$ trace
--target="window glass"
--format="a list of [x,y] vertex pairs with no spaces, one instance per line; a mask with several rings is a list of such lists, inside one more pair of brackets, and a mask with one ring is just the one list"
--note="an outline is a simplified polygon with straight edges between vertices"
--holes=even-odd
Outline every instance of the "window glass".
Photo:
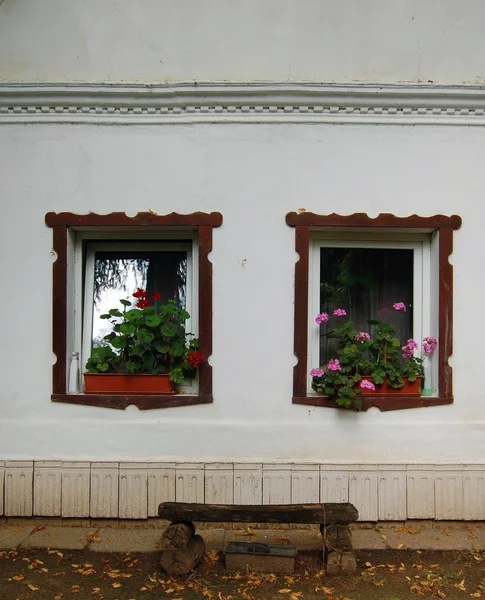
[[[394,326],[400,340],[404,343],[413,336],[413,296],[414,292],[413,253],[411,249],[323,247],[320,250],[320,273],[319,312],[332,314],[335,309],[342,308],[346,310],[348,317],[358,330],[374,334],[375,326],[369,325],[368,320],[377,320],[386,322]],[[325,364],[331,357],[336,342],[331,337],[321,336],[319,346],[319,364]],[[392,305],[398,302],[403,302],[407,308],[406,312],[393,310]]]
[[125,299],[131,301],[134,308],[139,300],[132,295],[139,287],[147,291],[149,301],[157,291],[160,295],[157,302],[165,304],[171,298],[180,307],[190,311],[192,307],[188,297],[190,293],[190,285],[188,273],[189,265],[189,245],[185,243],[144,244],[141,242],[118,244],[98,242],[87,244],[85,267],[84,321],[85,325],[84,342],[84,359],[90,355],[91,348],[104,345],[104,338],[112,329],[112,323],[100,317],[114,307],[123,310],[120,300]]

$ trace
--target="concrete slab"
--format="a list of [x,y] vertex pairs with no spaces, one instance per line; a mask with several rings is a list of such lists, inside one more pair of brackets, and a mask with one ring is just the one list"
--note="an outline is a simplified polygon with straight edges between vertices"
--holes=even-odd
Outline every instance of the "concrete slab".
[[[88,546],[92,551],[104,552],[146,552],[157,551],[164,528],[101,528],[72,526],[35,528],[32,523],[28,526],[13,526],[4,524],[0,526],[0,551],[22,547],[70,549],[81,549]],[[407,525],[395,528],[366,528],[352,527],[352,534],[354,549],[396,549],[469,550],[485,548],[485,523],[475,524],[466,526],[453,524],[439,529],[435,526],[423,528],[413,527]],[[299,550],[322,550],[322,539],[318,530],[294,529],[253,529],[249,527],[237,530],[214,528],[198,531],[206,542],[208,549],[221,551],[228,541],[239,541],[294,545]]]
[[14,527],[2,526],[0,529],[0,550],[8,550],[16,548],[22,545],[29,537],[33,529],[33,526],[23,527]]
[[92,537],[96,535],[97,530],[93,528],[71,527],[52,527],[39,530],[34,530],[31,534],[21,545],[25,547],[42,548],[69,549],[82,549],[86,547]]
[[154,529],[105,529],[103,530],[98,530],[96,534],[89,542],[89,549],[95,552],[151,552],[159,550],[160,545],[161,531]]
[[387,533],[382,535],[386,536],[383,538],[379,532],[371,529],[357,529],[352,531],[352,540],[353,548],[357,550],[360,549],[366,549],[373,550],[384,549],[388,548],[387,539]]

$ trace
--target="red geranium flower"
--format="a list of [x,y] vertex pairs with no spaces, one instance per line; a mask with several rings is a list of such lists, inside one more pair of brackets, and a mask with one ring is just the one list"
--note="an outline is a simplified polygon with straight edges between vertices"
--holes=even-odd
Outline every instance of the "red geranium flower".
[[199,364],[203,362],[205,358],[203,354],[199,351],[195,351],[197,352],[192,352],[188,353],[187,360],[187,362],[193,366],[194,368],[198,368]]
[[134,294],[133,292],[133,297],[141,299],[144,298],[146,298],[146,291],[141,288],[137,288],[137,290]]
[[160,292],[155,292],[152,297],[152,298],[154,301],[158,301],[159,300],[161,296]]
[[142,298],[137,302],[136,307],[142,309],[146,307],[151,306],[152,304],[148,299],[144,298]]

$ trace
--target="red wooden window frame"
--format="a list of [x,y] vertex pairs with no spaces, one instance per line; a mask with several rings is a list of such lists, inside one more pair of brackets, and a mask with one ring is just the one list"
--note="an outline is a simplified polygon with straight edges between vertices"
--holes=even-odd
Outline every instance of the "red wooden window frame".
[[362,411],[374,406],[383,411],[449,404],[453,403],[452,382],[452,369],[448,361],[452,353],[453,283],[453,269],[448,259],[453,249],[453,231],[460,228],[462,221],[458,215],[449,216],[437,215],[426,217],[414,215],[407,217],[398,217],[392,214],[380,214],[374,219],[363,213],[344,216],[336,214],[320,215],[305,212],[299,213],[291,212],[286,215],[286,224],[295,228],[295,247],[300,259],[295,264],[294,340],[294,351],[298,361],[294,368],[293,381],[293,403],[336,408],[336,401],[324,396],[307,395],[309,268],[310,234],[312,228],[333,228],[331,230],[359,228],[368,228],[374,231],[384,228],[390,228],[401,231],[407,229],[439,232],[438,268],[439,272],[439,353],[438,357],[439,373],[438,397],[422,397],[418,398],[400,395],[398,400],[395,396],[362,396]]
[[148,227],[196,227],[198,231],[199,257],[198,263],[199,285],[198,298],[200,350],[208,358],[212,352],[212,265],[208,257],[212,249],[212,232],[214,227],[219,227],[222,223],[222,216],[219,212],[207,213],[196,212],[186,215],[175,213],[164,215],[158,215],[151,213],[139,213],[133,217],[129,217],[124,213],[113,213],[102,215],[91,213],[82,216],[66,212],[60,213],[49,212],[45,217],[45,224],[53,229],[53,248],[57,257],[53,265],[53,350],[58,360],[53,366],[53,392],[50,398],[56,402],[71,403],[119,409],[125,409],[130,403],[142,409],[159,408],[210,403],[213,401],[212,392],[212,368],[206,360],[199,368],[199,393],[195,395],[141,395],[67,394],[67,318],[68,228],[101,228],[106,231],[113,227],[122,228]]

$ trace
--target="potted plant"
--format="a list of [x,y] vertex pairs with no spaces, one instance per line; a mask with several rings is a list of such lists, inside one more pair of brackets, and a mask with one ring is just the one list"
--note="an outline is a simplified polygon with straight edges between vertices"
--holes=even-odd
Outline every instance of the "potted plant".
[[136,300],[135,307],[131,300],[121,299],[122,309],[114,308],[100,316],[112,323],[112,331],[103,337],[107,345],[93,348],[91,355],[86,364],[86,372],[84,376],[86,393],[173,393],[173,385],[180,384],[186,379],[195,378],[198,367],[205,358],[199,350],[199,340],[190,333],[185,333],[185,320],[191,317],[188,312],[178,307],[174,301],[170,300],[165,304],[160,303],[160,293],[155,292],[149,300],[146,290],[140,288],[132,295]]
[[[337,325],[329,331],[323,332],[322,336],[336,340],[335,355],[323,367],[311,369],[312,389],[335,399],[337,406],[360,409],[362,404],[360,398],[361,394],[384,394],[401,393],[419,396],[421,379],[424,373],[423,358],[414,355],[419,346],[413,339],[409,339],[404,345],[400,342],[393,325],[376,320],[367,320],[369,325],[375,326],[375,331],[372,337],[368,332],[357,330],[351,322],[343,320],[347,315],[346,309],[334,309],[332,316],[327,313],[321,313],[316,318],[316,322],[319,326],[326,325],[334,319],[338,319]],[[425,356],[432,354],[436,348],[437,342],[435,338],[425,337],[422,346]],[[407,311],[403,302],[392,304],[395,311]]]

